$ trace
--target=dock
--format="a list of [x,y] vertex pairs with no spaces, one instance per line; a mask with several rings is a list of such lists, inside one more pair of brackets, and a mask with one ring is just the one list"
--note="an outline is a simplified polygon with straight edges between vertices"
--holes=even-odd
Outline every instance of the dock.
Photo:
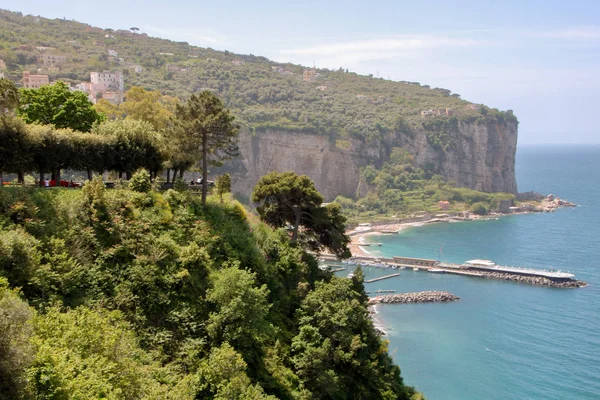
[[[432,273],[445,274],[452,274],[466,276],[501,280],[554,287],[569,288],[586,287],[586,283],[576,279],[574,274],[555,270],[546,270],[529,268],[498,265],[488,260],[471,260],[461,264],[441,262],[437,260],[414,258],[395,256],[391,258],[359,256],[343,262],[347,264],[396,269],[412,268],[416,271],[421,270]],[[391,278],[400,274],[393,274],[387,276],[366,281],[365,283]]]
[[368,280],[365,280],[364,283],[370,283],[378,281],[395,277],[400,275],[400,273],[394,273],[396,274],[392,274],[381,277]]

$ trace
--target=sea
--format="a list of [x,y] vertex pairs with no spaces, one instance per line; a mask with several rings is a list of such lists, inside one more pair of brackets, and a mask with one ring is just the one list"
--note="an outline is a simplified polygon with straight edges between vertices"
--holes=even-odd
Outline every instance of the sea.
[[[545,194],[550,193],[578,204],[577,208],[564,208],[555,212],[508,216],[486,221],[436,224],[404,229],[399,234],[367,237],[369,241],[382,243],[382,247],[370,247],[375,255],[419,257],[458,263],[473,259],[487,259],[505,265],[569,271],[588,283],[587,288],[561,289],[454,275],[435,274],[407,269],[398,277],[365,285],[367,290],[390,289],[400,292],[444,290],[459,296],[461,300],[451,303],[377,305],[376,321],[387,333],[390,354],[400,367],[406,384],[416,387],[428,400],[511,399],[600,399],[600,146],[566,146],[520,146],[517,151],[516,168],[518,187],[521,192],[533,190]],[[366,279],[389,274],[389,269],[364,268]]]

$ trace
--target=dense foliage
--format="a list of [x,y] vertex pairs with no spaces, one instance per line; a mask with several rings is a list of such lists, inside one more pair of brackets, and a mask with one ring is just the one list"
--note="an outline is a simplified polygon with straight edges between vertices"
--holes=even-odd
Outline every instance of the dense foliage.
[[[361,175],[361,186],[356,200],[338,196],[334,201],[341,206],[345,216],[354,222],[396,216],[407,216],[422,211],[427,211],[432,213],[468,211],[483,215],[489,211],[498,209],[502,201],[512,202],[516,199],[514,195],[506,193],[486,193],[466,188],[455,187],[454,183],[445,181],[442,176],[434,174],[433,170],[429,168],[419,168],[414,165],[413,158],[406,150],[400,147],[396,147],[391,150],[390,158],[378,169],[368,166],[363,169]],[[441,212],[438,201],[448,201],[450,207]]]
[[63,82],[58,82],[54,84],[43,86],[38,89],[21,89],[20,98],[20,106],[18,109],[18,114],[26,123],[36,123],[44,125],[52,125],[58,128],[69,128],[78,131],[85,132],[89,132],[96,123],[102,121],[102,115],[96,111],[84,92],[76,91],[71,91],[67,85]]
[[1,188],[0,198],[0,398],[46,398],[63,399],[96,398],[127,399],[346,399],[407,399],[420,396],[402,382],[399,369],[393,365],[368,316],[362,281],[333,278],[318,269],[315,260],[292,242],[285,230],[273,231],[245,211],[239,203],[209,197],[204,208],[199,198],[188,192],[168,191],[162,194],[147,188],[148,175],[136,174],[132,187],[144,190],[107,190],[98,178],[86,184],[82,190],[65,189]]
[[252,201],[258,204],[257,210],[262,220],[273,227],[290,227],[292,231],[292,241],[298,240],[314,251],[319,251],[325,248],[342,258],[351,257],[347,246],[350,240],[344,233],[346,218],[340,214],[340,207],[336,204],[322,205],[323,197],[316,189],[312,180],[306,176],[290,172],[279,173],[275,171],[260,178],[252,193]]

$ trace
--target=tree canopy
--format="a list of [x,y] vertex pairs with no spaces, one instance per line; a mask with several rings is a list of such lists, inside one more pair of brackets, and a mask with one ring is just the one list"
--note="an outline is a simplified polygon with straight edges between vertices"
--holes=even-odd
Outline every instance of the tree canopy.
[[350,241],[344,232],[346,219],[340,214],[340,208],[336,205],[322,206],[323,198],[314,185],[311,179],[304,175],[298,175],[293,172],[272,172],[260,178],[252,193],[252,201],[258,203],[257,210],[262,220],[273,227],[291,227],[293,241],[300,240],[312,250],[319,251],[325,247],[340,257],[350,257],[349,251],[347,246]]
[[69,128],[78,131],[85,132],[89,132],[96,122],[100,122],[103,118],[93,107],[86,94],[80,91],[71,91],[68,86],[63,82],[56,82],[55,84],[43,86],[37,89],[21,89],[20,94],[20,106],[18,109],[18,114],[26,123],[36,123],[46,125],[53,125],[58,128]]
[[225,108],[222,102],[213,92],[206,90],[192,96],[183,104],[178,104],[176,108],[177,127],[175,131],[178,147],[191,157],[201,161],[201,168],[203,176],[202,203],[206,202],[208,186],[208,166],[213,165],[217,166],[223,164],[221,162],[238,154],[237,139],[239,127],[234,124],[234,119],[229,110]]
[[8,79],[4,78],[0,78],[0,115],[13,112],[19,105],[20,98],[18,89],[14,83]]

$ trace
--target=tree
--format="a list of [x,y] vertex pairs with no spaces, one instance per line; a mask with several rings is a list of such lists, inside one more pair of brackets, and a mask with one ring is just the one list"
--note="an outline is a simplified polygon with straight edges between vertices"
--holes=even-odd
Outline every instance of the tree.
[[85,132],[89,132],[95,123],[102,120],[103,116],[96,111],[84,92],[76,91],[71,91],[67,85],[63,82],[58,82],[54,84],[43,86],[38,89],[21,89],[21,101],[17,113],[26,123],[36,123],[46,125],[53,125],[58,128],[70,128],[74,130]]
[[162,168],[163,154],[163,144],[162,137],[156,132],[151,124],[147,122],[127,119],[115,121],[106,121],[99,125],[94,129],[94,133],[105,137],[111,141],[111,149],[113,161],[112,169],[127,173],[127,178],[130,178],[132,172],[141,167],[146,168],[153,176]]
[[223,194],[231,192],[231,178],[230,174],[226,173],[217,178],[215,184],[216,193],[219,195],[221,203],[223,202]]
[[363,293],[358,293],[363,284],[347,279],[335,277],[329,283],[318,282],[314,291],[310,292],[303,301],[299,311],[299,326],[298,333],[292,342],[292,359],[298,375],[304,385],[312,394],[314,399],[348,398],[365,399],[409,399],[414,392],[412,388],[404,386],[398,367],[393,364],[387,351],[387,347],[378,336],[369,317]]
[[2,172],[13,172],[18,174],[19,183],[23,183],[24,173],[32,167],[33,157],[32,157],[30,136],[26,124],[18,118],[11,116],[0,116],[0,182],[2,179]]
[[126,101],[118,107],[119,111],[128,118],[149,122],[157,132],[163,131],[171,124],[177,100],[169,96],[162,96],[160,91],[148,91],[140,87],[133,87],[125,93]]
[[31,320],[34,314],[32,309],[14,292],[8,289],[8,281],[0,276],[0,399],[19,399],[24,394],[26,382],[25,370],[29,365],[33,358],[34,353],[30,341],[33,331],[31,324]]
[[298,175],[293,172],[272,172],[259,180],[252,193],[252,201],[258,203],[257,209],[262,220],[271,226],[278,227],[292,226],[292,240],[297,241],[301,239],[311,250],[318,251],[325,247],[340,257],[349,257],[350,253],[347,246],[350,240],[344,232],[346,219],[340,212],[340,207],[336,204],[331,204],[325,207],[322,206],[323,198],[314,185],[311,179],[304,175]]
[[0,78],[0,115],[8,113],[12,113],[19,105],[20,98],[18,89],[13,82],[5,78]]
[[222,161],[237,155],[238,151],[236,140],[239,128],[234,122],[234,118],[215,94],[210,91],[204,91],[196,95],[192,95],[185,104],[176,106],[176,115],[178,126],[179,139],[178,144],[181,151],[188,152],[197,159],[201,159],[202,163],[203,184],[202,191],[202,204],[205,205],[208,188],[208,164],[217,166],[222,165]]

